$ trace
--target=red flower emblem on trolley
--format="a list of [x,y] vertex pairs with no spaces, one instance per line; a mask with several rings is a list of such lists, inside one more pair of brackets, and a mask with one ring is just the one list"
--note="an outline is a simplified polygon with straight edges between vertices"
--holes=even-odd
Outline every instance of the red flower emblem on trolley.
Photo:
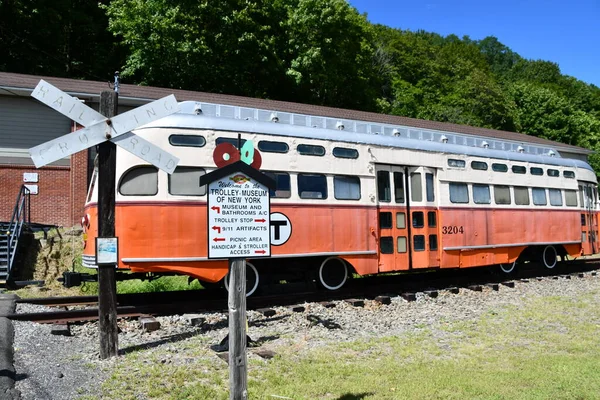
[[240,174],[238,174],[230,178],[230,180],[234,181],[237,184],[242,184],[249,181],[250,179],[244,175]]

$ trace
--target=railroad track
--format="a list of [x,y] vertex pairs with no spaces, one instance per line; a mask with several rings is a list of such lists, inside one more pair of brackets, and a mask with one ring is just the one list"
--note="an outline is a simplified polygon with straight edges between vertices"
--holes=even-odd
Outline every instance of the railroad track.
[[[560,271],[533,268],[520,270],[519,274],[511,277],[490,273],[490,270],[481,268],[469,270],[438,271],[419,274],[400,274],[353,279],[345,288],[335,292],[323,291],[305,291],[289,292],[288,285],[281,285],[280,289],[283,293],[263,296],[253,296],[247,299],[247,309],[267,312],[266,309],[277,306],[292,306],[309,302],[321,302],[326,304],[336,300],[346,300],[354,304],[360,303],[361,299],[374,299],[384,302],[389,301],[389,297],[399,295],[409,301],[416,299],[416,293],[421,292],[434,298],[443,289],[457,294],[460,288],[480,291],[486,286],[498,291],[500,285],[514,286],[515,281],[532,281],[545,279],[582,278],[588,275],[597,275],[600,268],[600,260],[584,260],[582,261],[571,261]],[[117,313],[119,318],[128,318],[149,315],[155,316],[205,312],[224,312],[227,308],[227,299],[224,292],[199,290],[157,293],[121,294],[117,296]],[[59,307],[77,307],[76,309],[31,313],[19,313],[0,316],[19,321],[32,321],[40,323],[63,323],[98,320],[98,313],[97,304],[98,296],[75,296],[26,299],[20,299],[16,302]]]

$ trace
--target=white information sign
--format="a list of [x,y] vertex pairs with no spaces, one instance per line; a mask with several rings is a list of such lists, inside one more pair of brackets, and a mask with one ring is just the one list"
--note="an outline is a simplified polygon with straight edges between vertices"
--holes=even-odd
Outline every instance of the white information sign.
[[118,238],[114,237],[108,238],[96,238],[96,265],[112,265],[117,264],[118,260]]
[[129,132],[134,129],[179,111],[179,106],[173,94],[113,117],[109,119],[76,99],[45,81],[41,80],[30,95],[86,128],[78,130],[34,147],[29,150],[32,159],[38,168],[110,139],[119,146],[170,174],[174,171],[179,159],[139,136]]
[[236,172],[214,181],[208,185],[208,257],[221,259],[228,258],[247,258],[270,257],[270,205],[268,188],[245,174]]

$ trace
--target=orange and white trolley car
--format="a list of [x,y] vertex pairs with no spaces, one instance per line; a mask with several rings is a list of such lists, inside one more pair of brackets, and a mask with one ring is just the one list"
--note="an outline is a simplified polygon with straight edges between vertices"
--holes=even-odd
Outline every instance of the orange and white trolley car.
[[[560,256],[577,256],[599,252],[597,175],[585,161],[561,157],[555,148],[483,137],[361,121],[271,111],[218,104],[182,102],[180,112],[139,129],[135,133],[181,158],[172,176],[121,150],[117,150],[116,234],[119,238],[119,268],[134,272],[181,273],[209,283],[221,281],[228,272],[227,261],[207,259],[206,187],[199,187],[199,177],[216,168],[212,157],[216,145],[223,142],[237,143],[238,133],[246,140],[252,140],[262,156],[262,171],[271,175],[278,183],[271,195],[271,221],[272,258],[248,261],[249,293],[270,278],[291,279],[309,272],[323,287],[333,290],[341,287],[352,273],[363,275],[399,271],[498,265],[508,274],[524,259],[538,261],[547,268],[554,268]],[[97,186],[92,179],[85,209],[84,225],[87,236],[82,264],[95,268],[95,238],[97,234]],[[231,218],[243,217],[245,209],[228,210]]]

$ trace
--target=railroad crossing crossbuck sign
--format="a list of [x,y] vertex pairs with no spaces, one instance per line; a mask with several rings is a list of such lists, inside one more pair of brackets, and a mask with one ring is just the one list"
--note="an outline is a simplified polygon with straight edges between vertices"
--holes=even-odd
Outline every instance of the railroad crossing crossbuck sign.
[[61,113],[86,128],[84,128],[31,148],[29,152],[34,163],[38,168],[73,154],[109,140],[124,149],[170,174],[174,171],[179,159],[130,131],[144,125],[179,111],[179,106],[173,94],[111,118],[107,118],[68,94],[41,79],[31,96]]

